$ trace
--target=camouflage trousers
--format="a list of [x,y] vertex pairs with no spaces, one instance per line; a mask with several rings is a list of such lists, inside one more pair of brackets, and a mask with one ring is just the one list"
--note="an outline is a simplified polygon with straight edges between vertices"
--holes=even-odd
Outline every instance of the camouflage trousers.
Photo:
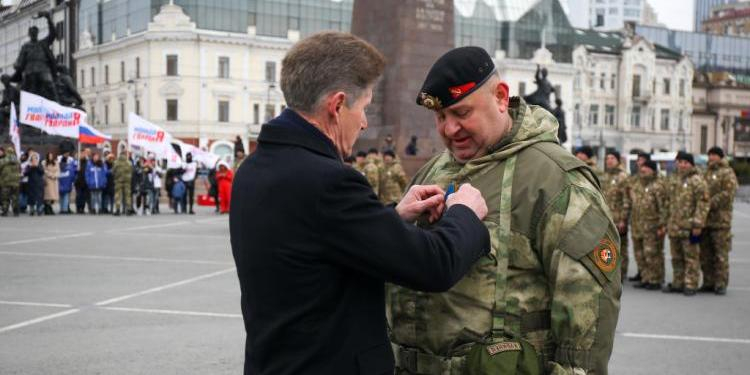
[[700,252],[698,244],[691,244],[689,237],[670,237],[670,250],[672,259],[673,277],[672,286],[678,288],[697,289],[700,276]]
[[129,181],[125,183],[115,182],[115,192],[114,194],[115,210],[119,211],[124,199],[123,211],[124,209],[126,211],[131,209],[132,204],[131,183]]
[[642,283],[662,284],[664,280],[664,252],[660,249],[659,244],[660,240],[656,233],[649,233],[640,238],[633,238],[633,247],[635,252],[642,254],[642,263],[639,267]]
[[728,259],[731,248],[732,234],[729,228],[723,229],[705,229],[703,233],[700,252],[700,259],[703,276],[703,285],[714,287],[727,287],[729,276],[729,264]]
[[[634,246],[638,239],[634,237],[632,238],[633,244],[633,253],[635,261],[637,268],[637,272],[641,274],[642,278],[642,271],[645,266],[645,259],[643,250],[643,246]],[[623,264],[627,260],[623,259]],[[625,249],[625,247],[622,248]]]
[[19,210],[18,203],[19,205],[19,189],[16,185],[11,187],[4,187],[0,188],[0,207],[3,213],[7,213],[11,204],[13,208],[13,212],[18,212]]
[[628,237],[627,233],[623,234],[620,234],[620,238],[621,244],[620,248],[621,262],[621,277],[623,281],[627,278],[628,266],[629,260],[628,251],[629,253],[628,246]]

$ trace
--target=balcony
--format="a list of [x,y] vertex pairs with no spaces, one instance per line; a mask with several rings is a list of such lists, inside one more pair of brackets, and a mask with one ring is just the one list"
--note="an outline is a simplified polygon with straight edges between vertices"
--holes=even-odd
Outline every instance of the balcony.
[[632,94],[632,100],[635,102],[645,103],[649,102],[652,97],[652,93],[648,90],[644,91],[634,91]]

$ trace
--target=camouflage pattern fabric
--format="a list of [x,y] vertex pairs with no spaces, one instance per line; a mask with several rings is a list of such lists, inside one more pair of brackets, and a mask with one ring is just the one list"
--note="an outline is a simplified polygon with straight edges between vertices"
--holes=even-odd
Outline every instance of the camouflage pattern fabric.
[[114,179],[115,190],[114,194],[115,210],[120,211],[121,203],[124,210],[129,210],[132,205],[132,176],[133,166],[124,153],[122,153],[115,162],[112,170],[112,174]]
[[378,167],[377,158],[370,154],[367,158],[364,166],[362,172],[368,181],[372,188],[376,196],[379,196],[380,188],[380,168]]
[[670,250],[672,258],[673,276],[672,286],[676,288],[697,289],[700,278],[700,252],[698,244],[691,244],[689,237],[670,237]]
[[629,192],[629,177],[621,165],[617,167],[609,169],[601,176],[602,191],[606,202],[612,215],[613,220],[615,224],[624,223],[626,227],[625,231],[620,232],[622,261],[621,264],[621,273],[623,278],[626,277],[628,269],[628,246],[627,223],[630,215],[631,205],[631,198]]
[[[391,285],[388,290],[391,302],[387,308],[392,339],[397,353],[407,348],[421,354],[418,368],[407,368],[397,360],[397,374],[437,374],[460,373],[438,364],[453,363],[466,356],[474,344],[491,342],[505,336],[518,336],[530,342],[545,364],[545,373],[558,374],[591,373],[606,374],[618,316],[621,287],[619,264],[619,238],[599,188],[599,182],[591,170],[557,144],[557,122],[550,113],[536,106],[527,106],[521,98],[513,97],[509,110],[513,123],[510,133],[482,157],[460,164],[446,151],[432,159],[415,177],[411,184],[437,184],[444,188],[468,182],[480,190],[487,201],[489,212],[484,222],[491,234],[491,252],[476,263],[471,271],[449,291],[444,293],[422,293]],[[516,162],[512,178],[504,178],[507,165],[513,158]],[[510,201],[501,198],[511,180],[513,185]],[[510,223],[503,221],[501,207],[510,207]]]
[[3,214],[8,214],[11,204],[13,208],[13,212],[18,212],[19,210],[18,204],[19,200],[19,188],[10,186],[8,187],[0,187],[0,209]]
[[384,162],[384,164],[379,185],[380,200],[384,204],[396,203],[400,201],[403,195],[406,186],[408,182],[403,168],[398,160],[395,159],[389,162]]
[[729,277],[729,253],[731,250],[732,234],[730,229],[715,229],[709,228],[703,233],[700,251],[700,259],[703,276],[703,286],[727,288]]
[[655,176],[640,176],[632,181],[630,192],[632,203],[631,229],[633,238],[633,246],[642,281],[647,283],[662,284],[664,276],[664,252],[660,251],[657,231],[660,227],[666,229],[666,225],[668,212],[666,187],[661,179]]
[[14,187],[18,188],[20,185],[21,176],[20,169],[20,164],[18,160],[13,147],[8,147],[4,156],[0,160],[0,187]]
[[709,208],[709,198],[707,184],[695,167],[683,172],[679,172],[677,176],[672,179],[669,203],[670,214],[668,224],[673,271],[673,277],[672,286],[678,288],[697,289],[700,276],[700,254],[698,244],[690,241],[691,230],[697,228],[704,228]]
[[705,179],[707,183],[710,200],[710,206],[706,224],[706,228],[719,228],[726,229],[731,228],[732,221],[733,203],[738,184],[736,176],[726,159],[722,159],[717,162],[710,162],[705,175]]

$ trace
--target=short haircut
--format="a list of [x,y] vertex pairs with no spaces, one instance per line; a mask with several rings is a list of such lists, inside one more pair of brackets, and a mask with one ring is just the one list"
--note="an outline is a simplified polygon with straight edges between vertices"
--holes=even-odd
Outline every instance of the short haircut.
[[382,74],[385,66],[385,58],[376,48],[367,42],[351,34],[338,32],[322,32],[303,39],[292,47],[282,61],[281,80],[281,89],[288,107],[299,112],[310,114],[315,112],[321,99],[332,92],[343,91],[348,97],[347,106],[358,100],[366,89],[375,83]]

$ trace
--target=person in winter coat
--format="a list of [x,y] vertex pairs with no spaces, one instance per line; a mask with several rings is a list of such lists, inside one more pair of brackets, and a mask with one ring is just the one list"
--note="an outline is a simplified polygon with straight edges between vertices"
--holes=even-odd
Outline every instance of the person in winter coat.
[[102,192],[107,183],[107,174],[108,170],[106,164],[101,159],[100,154],[94,153],[92,160],[88,163],[85,175],[86,183],[90,193],[90,208],[92,214],[103,213],[102,200]]
[[218,170],[216,173],[216,178],[218,186],[220,209],[220,214],[228,214],[231,200],[231,192],[234,175],[228,164],[223,161],[219,163]]
[[153,160],[154,164],[153,174],[154,192],[154,196],[152,213],[157,214],[159,213],[159,204],[164,175],[166,164],[163,168],[157,160]]
[[119,155],[113,166],[112,173],[115,189],[114,196],[115,208],[114,215],[118,217],[121,213],[121,207],[123,213],[130,216],[132,209],[132,186],[131,182],[133,173],[132,174],[133,167],[129,159],[125,150],[122,150]]
[[28,201],[28,177],[26,177],[25,172],[28,167],[29,163],[29,149],[21,154],[19,158],[21,178],[18,195],[18,201],[19,213],[26,213],[27,209]]
[[43,214],[45,171],[40,162],[38,154],[35,153],[30,155],[29,164],[25,172],[25,176],[28,177],[28,208],[31,216]]
[[105,163],[107,167],[107,182],[106,186],[103,190],[102,194],[103,210],[102,210],[104,214],[113,213],[114,211],[114,194],[115,190],[114,183],[114,179],[112,173],[114,162],[114,154],[110,153],[106,154]]
[[59,200],[59,185],[58,180],[60,173],[60,169],[54,154],[50,152],[48,152],[43,163],[44,171],[44,211],[45,215],[54,215],[52,205]]
[[179,213],[179,207],[181,207],[181,212],[186,214],[186,208],[184,199],[186,195],[186,188],[185,184],[178,176],[173,177],[173,182],[171,190],[172,201],[173,199],[172,205],[175,214]]
[[143,215],[150,215],[153,211],[154,192],[153,169],[152,165],[150,161],[144,161],[142,168],[142,178],[140,191],[141,195],[141,199],[143,203],[142,212]]
[[131,192],[133,196],[133,201],[135,213],[136,212],[141,209],[142,201],[141,193],[141,189],[143,181],[143,157],[133,157],[136,161],[133,165],[131,183]]
[[[85,155],[81,155],[78,164],[78,172],[74,183],[76,194],[76,214],[85,214],[86,203],[90,201],[90,193],[86,181],[86,172],[89,161]],[[91,210],[90,204],[88,209]]]
[[217,169],[218,165],[210,169],[208,176],[208,180],[209,184],[208,191],[209,196],[214,199],[215,207],[215,213],[219,213],[220,211],[219,195],[218,184],[216,177],[217,173]]
[[0,207],[2,216],[7,216],[12,206],[13,216],[18,216],[20,211],[19,208],[19,189],[21,177],[19,160],[16,157],[14,148],[11,146],[4,150],[0,147]]
[[58,180],[58,184],[60,203],[60,214],[70,214],[69,198],[73,187],[73,182],[75,181],[77,174],[77,164],[74,158],[71,157],[69,152],[65,152],[60,158],[59,163],[60,174]]

